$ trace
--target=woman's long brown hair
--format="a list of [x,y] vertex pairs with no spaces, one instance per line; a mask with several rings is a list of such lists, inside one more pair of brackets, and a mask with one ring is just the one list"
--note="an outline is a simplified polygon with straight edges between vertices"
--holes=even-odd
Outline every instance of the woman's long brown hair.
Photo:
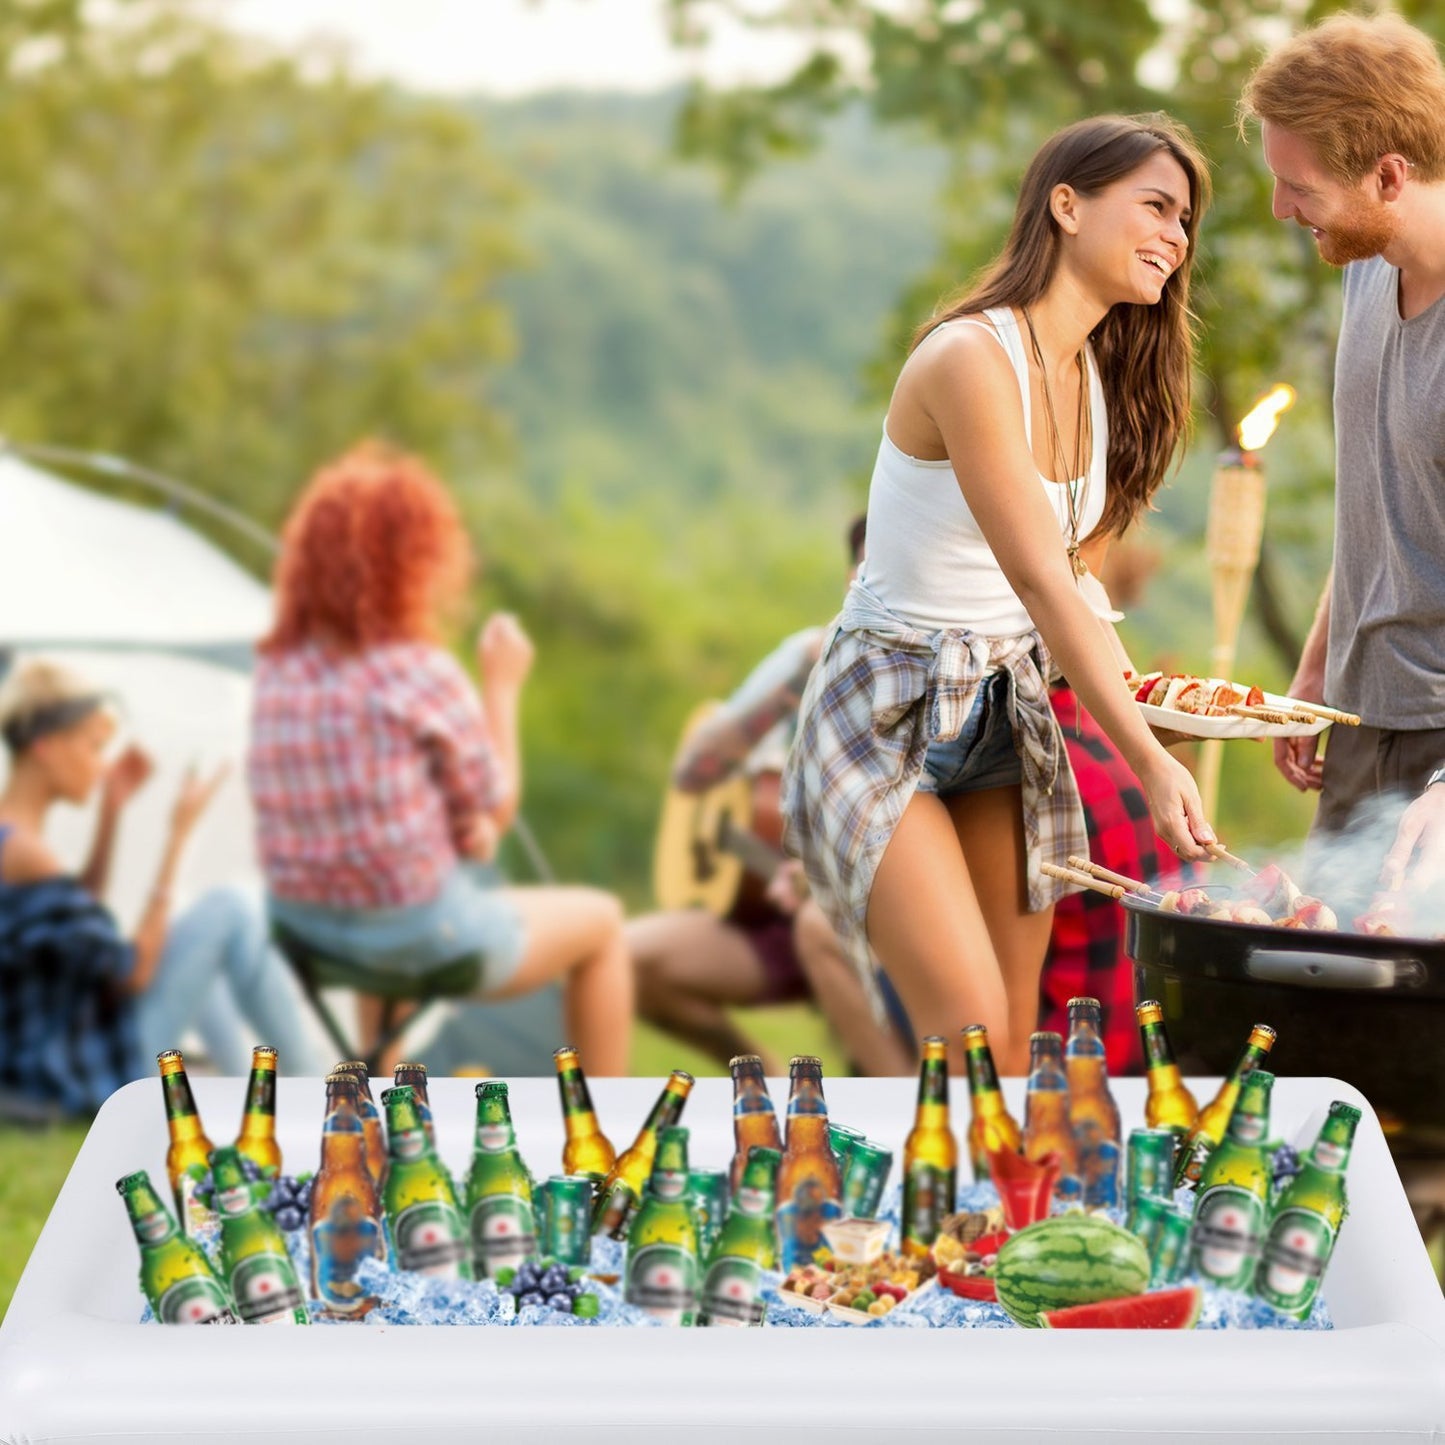
[[1152,155],[1166,151],[1180,164],[1189,180],[1190,219],[1183,224],[1190,241],[1183,260],[1167,281],[1156,305],[1115,304],[1090,336],[1107,404],[1109,426],[1106,504],[1096,534],[1121,534],[1148,506],[1187,432],[1190,419],[1194,340],[1189,290],[1198,226],[1211,194],[1207,165],[1187,131],[1163,114],[1140,117],[1104,116],[1082,120],[1056,133],[1038,151],[1025,174],[1010,234],[1002,252],[961,297],[918,329],[912,341],[915,348],[939,323],[995,307],[1023,307],[1037,301],[1053,278],[1058,263],[1061,234],[1049,204],[1054,187],[1065,183],[1086,197],[1129,175]]

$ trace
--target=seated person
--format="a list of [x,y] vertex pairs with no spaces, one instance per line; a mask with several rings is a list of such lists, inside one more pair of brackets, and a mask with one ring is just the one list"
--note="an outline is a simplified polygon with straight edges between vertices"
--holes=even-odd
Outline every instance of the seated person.
[[276,572],[276,624],[259,648],[248,776],[272,917],[311,945],[369,969],[426,971],[460,955],[479,954],[483,960],[476,998],[511,998],[562,977],[567,1042],[577,1045],[589,1074],[620,1075],[627,1071],[632,1017],[632,977],[617,899],[595,888],[497,885],[485,867],[516,814],[520,798],[519,699],[533,660],[533,646],[513,616],[500,614],[485,622],[475,647],[486,690],[480,695],[458,663],[438,642],[440,620],[461,601],[471,570],[469,545],[458,514],[443,484],[413,458],[365,445],[323,468],[306,488],[287,524]]
[[[151,763],[135,746],[105,762],[118,723],[105,695],[65,667],[39,659],[18,665],[0,690],[0,729],[12,768],[0,798],[0,1087],[77,1114],[95,1111],[115,1087],[152,1072],[155,1053],[178,1045],[188,1029],[198,1032],[213,1063],[225,1074],[244,1075],[251,1059],[241,1020],[276,1048],[289,1071],[313,1072],[321,1065],[301,1024],[294,984],[269,946],[261,913],[238,889],[214,888],[174,918],[170,900],[182,853],[224,775],[186,779],[177,798],[156,878],[132,941],[125,940],[103,900],[120,814],[151,773]],[[56,803],[82,804],[101,790],[96,832],[88,861],[77,876],[67,872],[43,836],[47,814]]]
[[[854,1065],[868,1076],[907,1074],[914,1069],[914,1050],[895,1021],[877,1024],[852,966],[819,906],[807,897],[800,864],[790,860],[778,868],[764,905],[718,918],[700,909],[656,913],[629,920],[626,937],[636,966],[639,1012],[648,1022],[698,1048],[725,1066],[735,1054],[760,1053],[770,1074],[785,1072],[726,1012],[732,1008],[815,998]],[[759,663],[724,705],[692,734],[674,770],[674,787],[699,794],[741,771],[750,778],[780,773],[806,681],[821,647],[825,629],[818,627],[792,634]],[[864,546],[864,519],[859,517],[849,529],[850,564],[855,570]]]

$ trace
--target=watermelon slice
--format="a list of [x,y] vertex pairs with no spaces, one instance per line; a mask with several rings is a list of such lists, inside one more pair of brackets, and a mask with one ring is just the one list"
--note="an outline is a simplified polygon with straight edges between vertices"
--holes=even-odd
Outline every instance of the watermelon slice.
[[1198,1285],[1085,1304],[1038,1314],[1039,1322],[1044,1328],[1063,1329],[1191,1329],[1197,1324],[1202,1304],[1202,1292]]

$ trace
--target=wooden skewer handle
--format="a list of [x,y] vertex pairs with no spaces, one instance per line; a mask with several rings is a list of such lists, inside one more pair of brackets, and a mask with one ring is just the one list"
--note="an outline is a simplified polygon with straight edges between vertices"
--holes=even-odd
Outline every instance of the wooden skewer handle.
[[1085,872],[1097,879],[1118,885],[1130,892],[1142,895],[1154,895],[1155,891],[1143,882],[1113,871],[1095,863],[1090,859],[1078,856],[1070,856],[1067,861],[1070,868],[1078,871]]
[[1231,853],[1221,845],[1216,843],[1206,846],[1211,859],[1228,864],[1243,871],[1253,874],[1257,871],[1243,859]]
[[1299,700],[1290,699],[1292,710],[1297,713],[1305,713],[1317,718],[1324,718],[1334,723],[1349,726],[1361,726],[1360,716],[1323,705]]
[[1085,872],[1069,868],[1063,868],[1045,862],[1040,869],[1045,875],[1066,881],[1116,899],[1124,897],[1130,890],[1116,884],[1106,883]]
[[1268,723],[1282,725],[1297,721],[1313,720],[1312,719],[1298,716],[1283,710],[1259,706],[1240,705],[1229,706],[1226,710],[1228,714],[1261,721]]

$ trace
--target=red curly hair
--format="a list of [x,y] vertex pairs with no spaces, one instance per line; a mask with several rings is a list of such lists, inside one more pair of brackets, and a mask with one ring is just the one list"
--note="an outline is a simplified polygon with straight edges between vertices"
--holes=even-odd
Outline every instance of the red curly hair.
[[367,442],[321,468],[307,485],[285,526],[275,577],[277,616],[273,630],[258,644],[262,653],[282,652],[315,642],[350,652],[395,641],[437,641],[438,617],[461,599],[472,563],[471,549],[457,509],[442,483],[417,458]]

